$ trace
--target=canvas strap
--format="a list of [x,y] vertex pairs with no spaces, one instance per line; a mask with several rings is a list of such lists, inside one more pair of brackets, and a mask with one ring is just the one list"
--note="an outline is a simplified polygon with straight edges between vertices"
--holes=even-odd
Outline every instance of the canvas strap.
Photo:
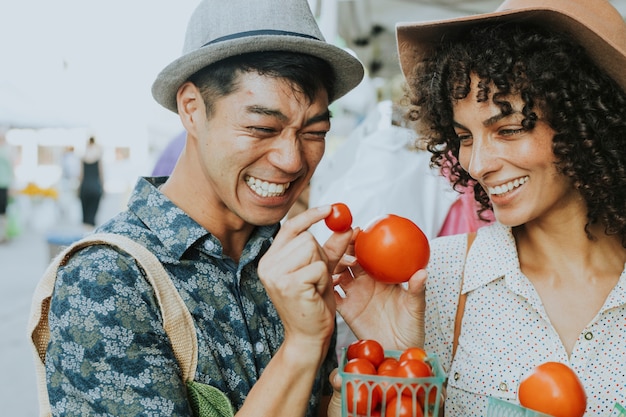
[[91,245],[111,245],[131,255],[145,273],[147,279],[154,289],[156,298],[161,310],[164,328],[171,342],[174,355],[181,369],[184,382],[193,380],[197,364],[198,349],[195,327],[190,313],[161,263],[147,248],[131,239],[120,235],[99,233],[84,238],[64,250],[51,262],[37,286],[33,297],[28,332],[34,349],[41,417],[51,415],[46,383],[45,364],[45,357],[50,337],[48,314],[58,268],[66,263],[74,252]]
[[[464,279],[464,274],[463,272],[461,279],[458,302],[455,320],[453,342],[452,359],[454,359],[456,351],[458,345],[458,341],[461,331],[462,323],[467,295],[467,293],[464,294],[462,291]],[[466,257],[476,236],[476,232],[471,232],[467,234],[467,242]]]

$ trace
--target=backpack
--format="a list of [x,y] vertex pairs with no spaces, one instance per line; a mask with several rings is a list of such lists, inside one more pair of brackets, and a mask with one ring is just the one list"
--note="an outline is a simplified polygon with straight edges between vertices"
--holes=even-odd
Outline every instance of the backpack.
[[125,236],[107,233],[97,233],[84,238],[74,243],[57,255],[47,268],[36,288],[32,301],[28,332],[35,358],[40,412],[41,417],[51,417],[51,411],[46,382],[45,362],[46,352],[50,339],[48,314],[58,268],[66,263],[75,252],[90,245],[107,245],[115,247],[134,257],[140,268],[145,272],[147,280],[153,286],[163,319],[163,326],[170,340],[175,357],[179,364],[187,389],[190,405],[196,417],[232,417],[234,413],[233,407],[225,394],[216,388],[193,380],[198,358],[197,337],[192,317],[166,271],[156,256],[142,245]]

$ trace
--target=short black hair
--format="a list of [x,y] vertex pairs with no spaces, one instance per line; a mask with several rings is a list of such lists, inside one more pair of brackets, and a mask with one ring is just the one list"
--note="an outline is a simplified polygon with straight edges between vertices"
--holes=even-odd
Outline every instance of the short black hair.
[[282,51],[267,51],[242,54],[227,58],[207,66],[190,77],[189,81],[198,87],[203,97],[207,110],[207,116],[210,117],[213,102],[217,99],[225,96],[236,90],[236,79],[242,72],[253,72],[271,77],[287,79],[305,95],[309,100],[313,101],[320,89],[325,89],[329,96],[329,102],[334,101],[332,95],[336,81],[335,73],[329,63],[319,58],[306,54]]

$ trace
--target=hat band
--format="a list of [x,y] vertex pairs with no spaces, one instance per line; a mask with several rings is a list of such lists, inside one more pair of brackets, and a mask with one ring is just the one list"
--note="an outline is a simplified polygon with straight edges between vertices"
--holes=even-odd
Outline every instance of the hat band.
[[240,38],[263,35],[293,36],[311,39],[320,41],[320,39],[316,37],[310,35],[293,32],[276,30],[255,30],[253,31],[249,31],[237,33],[215,39],[203,45],[202,47],[216,43]]

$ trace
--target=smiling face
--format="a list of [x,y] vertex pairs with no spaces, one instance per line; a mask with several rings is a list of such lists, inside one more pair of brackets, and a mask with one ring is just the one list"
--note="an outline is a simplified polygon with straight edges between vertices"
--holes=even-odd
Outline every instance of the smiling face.
[[472,76],[472,92],[465,98],[454,103],[453,107],[455,130],[460,140],[459,163],[488,192],[497,221],[509,226],[516,226],[534,221],[540,221],[552,216],[562,216],[565,210],[570,210],[574,201],[578,207],[581,200],[568,179],[557,171],[556,161],[552,148],[553,130],[540,116],[533,130],[527,130],[521,125],[524,117],[521,111],[524,101],[518,96],[508,98],[514,111],[507,115],[502,114],[500,107],[489,100],[478,103],[475,97],[477,78]]
[[242,73],[238,79],[236,91],[215,101],[210,118],[206,120],[204,104],[199,103],[195,119],[199,121],[194,131],[197,160],[193,164],[197,173],[197,192],[202,195],[201,202],[223,221],[233,220],[233,228],[238,227],[237,219],[252,225],[263,225],[272,224],[282,219],[307,185],[323,155],[325,147],[325,136],[330,128],[327,93],[321,89],[312,103],[285,80],[264,76],[254,73]]

